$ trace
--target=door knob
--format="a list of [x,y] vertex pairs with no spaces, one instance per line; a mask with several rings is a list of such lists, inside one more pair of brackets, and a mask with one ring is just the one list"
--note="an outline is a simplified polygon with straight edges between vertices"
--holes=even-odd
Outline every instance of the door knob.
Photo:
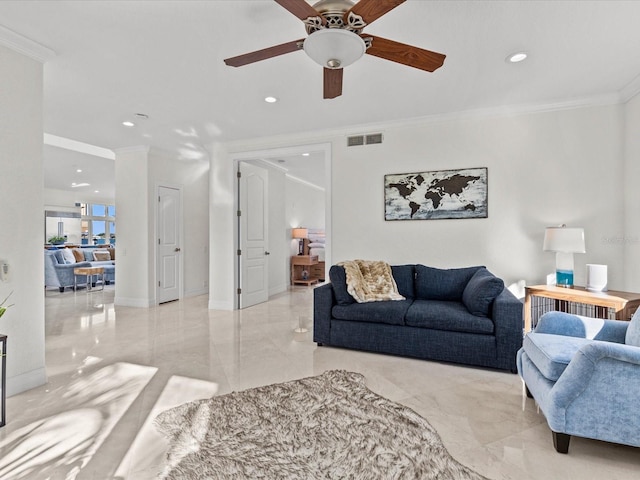
[[270,255],[270,252],[269,251],[265,251],[264,254],[266,255]]
[[182,250],[178,247],[176,247],[174,251],[176,252],[180,252]]

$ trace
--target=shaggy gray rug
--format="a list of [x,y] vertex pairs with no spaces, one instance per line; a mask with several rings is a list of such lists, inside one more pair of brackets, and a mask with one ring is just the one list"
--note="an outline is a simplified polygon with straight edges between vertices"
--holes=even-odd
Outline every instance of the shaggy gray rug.
[[314,479],[422,479],[480,480],[485,478],[454,460],[446,450],[436,432],[427,421],[410,409],[384,398],[367,389],[363,375],[344,371],[328,371],[319,376],[261,387],[185,404],[163,412],[155,420],[156,427],[171,441],[161,479]]

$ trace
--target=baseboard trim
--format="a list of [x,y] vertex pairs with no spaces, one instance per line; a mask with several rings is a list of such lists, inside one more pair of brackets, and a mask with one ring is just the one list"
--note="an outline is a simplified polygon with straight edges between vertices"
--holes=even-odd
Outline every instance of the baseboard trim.
[[7,397],[9,397],[37,387],[47,383],[46,369],[43,367],[28,372],[11,377],[7,377],[6,383]]
[[185,291],[184,293],[184,297],[193,297],[202,295],[206,295],[210,292],[207,286],[206,288],[204,288],[193,290]]
[[148,308],[154,305],[153,301],[149,299],[136,298],[120,297],[114,297],[114,304],[117,306],[133,307],[140,308]]
[[275,287],[269,289],[269,297],[282,293],[287,291],[287,286],[286,284],[282,284]]
[[208,309],[215,310],[220,310],[231,311],[235,309],[233,302],[221,301],[209,300],[208,307]]

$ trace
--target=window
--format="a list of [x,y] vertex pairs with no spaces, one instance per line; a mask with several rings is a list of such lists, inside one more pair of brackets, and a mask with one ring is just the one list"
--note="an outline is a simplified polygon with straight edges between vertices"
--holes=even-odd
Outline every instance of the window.
[[115,244],[116,237],[115,214],[115,205],[93,204],[81,204],[81,213],[82,219],[81,223],[82,233],[82,244],[103,244],[108,243]]

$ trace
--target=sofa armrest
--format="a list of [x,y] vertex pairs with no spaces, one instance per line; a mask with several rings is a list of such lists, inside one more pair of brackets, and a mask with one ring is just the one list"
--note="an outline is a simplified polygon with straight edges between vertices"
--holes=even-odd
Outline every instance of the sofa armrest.
[[494,300],[491,313],[494,324],[497,350],[497,354],[502,367],[516,373],[516,355],[522,344],[524,327],[523,304],[519,299],[517,299],[506,287],[499,296]]
[[332,312],[332,308],[336,303],[331,282],[314,289],[314,331],[313,340],[317,343],[329,343],[330,339],[330,333]]
[[[637,403],[637,393],[640,389],[640,347],[610,342],[594,341],[580,348],[552,389],[547,404],[553,407],[547,413],[550,427],[556,431],[561,431],[598,428],[608,428],[614,436],[630,428],[637,432],[640,427],[640,418],[634,415],[611,415],[612,411],[622,412],[619,408],[610,409],[615,405],[619,406],[623,405],[631,411]],[[589,422],[591,426],[585,427],[575,423]],[[571,414],[573,409],[577,414]],[[597,436],[593,438],[608,438]]]
[[73,270],[76,268],[90,267],[92,263],[84,261],[83,262],[79,262],[72,264],[55,264],[54,266],[56,270],[61,271],[69,271],[73,273]]
[[74,264],[58,264],[54,265],[59,281],[61,287],[70,286],[74,285],[74,268],[89,267],[92,265],[88,262],[79,262]]
[[535,330],[538,333],[543,333],[593,339],[608,342],[625,343],[625,338],[626,332],[629,322],[618,320],[607,320],[553,311],[548,312],[541,316]]

